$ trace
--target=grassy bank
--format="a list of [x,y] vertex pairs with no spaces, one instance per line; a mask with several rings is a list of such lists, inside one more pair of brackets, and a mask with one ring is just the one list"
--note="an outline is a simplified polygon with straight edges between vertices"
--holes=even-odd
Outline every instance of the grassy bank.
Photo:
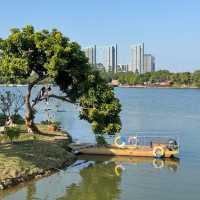
[[[61,131],[53,132],[47,132],[47,126],[43,125],[39,125],[40,130],[44,133],[41,135],[35,135],[26,133],[24,126],[22,124],[20,136],[12,143],[8,143],[9,139],[4,135],[0,135],[0,140],[2,144],[0,144],[0,189],[4,189],[15,185],[20,182],[24,182],[33,178],[37,178],[51,174],[52,172],[72,163],[74,159],[74,155],[68,152],[67,146],[71,139],[69,136],[66,136],[66,133]],[[59,137],[63,137],[63,139],[58,140]]]

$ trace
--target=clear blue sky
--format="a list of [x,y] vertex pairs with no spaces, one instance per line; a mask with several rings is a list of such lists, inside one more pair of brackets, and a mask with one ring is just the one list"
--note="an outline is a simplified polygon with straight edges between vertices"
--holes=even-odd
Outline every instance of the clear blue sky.
[[173,71],[192,71],[196,69],[200,69],[200,0],[56,0],[2,0],[0,3],[1,7],[0,16],[0,37],[5,37],[9,34],[9,29],[13,27],[21,27],[27,24],[33,24],[37,29],[48,28],[57,28],[72,39],[77,41],[83,46],[93,45],[91,44],[103,45],[115,43],[119,43],[119,63],[129,63],[129,45],[141,42],[145,42],[145,49],[147,53],[151,53],[155,55],[157,68],[166,68]]

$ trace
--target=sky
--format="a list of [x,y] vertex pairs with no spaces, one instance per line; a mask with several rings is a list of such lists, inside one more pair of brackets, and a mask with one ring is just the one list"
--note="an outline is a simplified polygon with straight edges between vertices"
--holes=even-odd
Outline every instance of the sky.
[[193,71],[200,68],[200,0],[56,0],[0,0],[0,37],[5,38],[7,37],[11,28],[16,27],[20,28],[28,24],[33,25],[37,30],[57,28],[67,36],[81,44],[82,47],[94,45],[101,46],[118,43],[119,47],[119,63],[123,64],[130,63],[130,45],[144,42],[145,46],[145,53],[152,53],[156,58],[156,69],[167,69],[174,72],[185,71]]

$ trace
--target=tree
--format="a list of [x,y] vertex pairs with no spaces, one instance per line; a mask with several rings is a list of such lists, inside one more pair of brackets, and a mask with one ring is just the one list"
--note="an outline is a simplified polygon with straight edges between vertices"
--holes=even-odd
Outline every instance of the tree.
[[[134,83],[135,77],[133,73],[127,73],[127,78],[126,76],[127,82],[129,85],[134,85]],[[137,75],[136,74],[136,76],[137,76]]]
[[180,73],[180,81],[182,84],[186,84],[189,85],[191,81],[191,76],[190,72],[182,72],[184,73]]
[[200,70],[196,70],[193,74],[193,78],[192,76],[193,81],[197,87],[200,87]]
[[172,73],[170,77],[170,80],[174,83],[180,83],[180,73]]
[[[8,38],[0,40],[0,51],[2,51],[0,62],[0,72],[2,76],[11,82],[15,82],[25,78],[35,77],[28,81],[27,93],[25,97],[25,122],[29,130],[33,132],[39,132],[34,122],[35,113],[34,110],[36,104],[46,99],[46,97],[33,98],[31,93],[34,86],[42,81],[50,78],[59,87],[63,94],[60,95],[52,93],[48,98],[54,98],[74,104],[78,102],[81,106],[80,117],[90,122],[95,132],[96,132],[98,128],[99,133],[109,133],[118,132],[122,126],[119,118],[120,104],[117,98],[115,98],[113,90],[105,82],[100,76],[99,73],[92,70],[84,53],[76,42],[71,41],[60,32],[55,29],[49,32],[49,30],[35,31],[33,26],[29,25],[21,29],[12,29]],[[114,106],[116,110],[114,114],[110,114]],[[102,116],[99,118],[95,117],[97,116]]]
[[4,89],[1,94],[0,92],[0,109],[4,116],[8,118],[9,117],[13,117],[18,116],[19,110],[23,107],[24,103],[24,97],[20,91],[16,89],[14,93],[10,93],[12,92],[8,90],[4,91]]
[[96,75],[95,73],[89,76],[88,80],[87,81],[87,86],[85,94],[80,98],[80,105],[82,109],[80,113],[80,118],[86,120],[92,124],[93,131],[98,134],[99,133],[103,133],[114,134],[114,133],[119,131],[121,127],[121,122],[119,116],[119,112],[121,111],[121,107],[118,99],[114,97],[114,93],[112,88],[106,84],[97,73],[96,71]]
[[160,82],[168,80],[170,80],[171,73],[167,70],[158,70],[160,71],[152,72],[152,74],[150,80],[152,82]]
[[151,72],[147,72],[143,74],[142,73],[143,78],[143,82],[149,82],[151,77],[152,72],[151,74]]

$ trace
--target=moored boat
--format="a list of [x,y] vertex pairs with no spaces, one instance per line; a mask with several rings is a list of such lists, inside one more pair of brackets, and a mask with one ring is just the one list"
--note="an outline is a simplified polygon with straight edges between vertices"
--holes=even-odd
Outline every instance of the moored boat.
[[142,136],[144,137],[132,136],[124,137],[118,136],[116,137],[115,137],[112,143],[102,146],[100,146],[96,144],[81,144],[75,145],[75,144],[71,146],[76,152],[81,154],[96,155],[122,156],[148,157],[163,158],[163,157],[167,158],[172,157],[178,154],[179,152],[179,145],[176,139],[168,138],[164,137],[165,141],[166,142],[162,142],[163,137],[158,137],[162,139],[160,140],[159,140],[155,137],[150,136],[154,139],[150,139],[150,137]]

